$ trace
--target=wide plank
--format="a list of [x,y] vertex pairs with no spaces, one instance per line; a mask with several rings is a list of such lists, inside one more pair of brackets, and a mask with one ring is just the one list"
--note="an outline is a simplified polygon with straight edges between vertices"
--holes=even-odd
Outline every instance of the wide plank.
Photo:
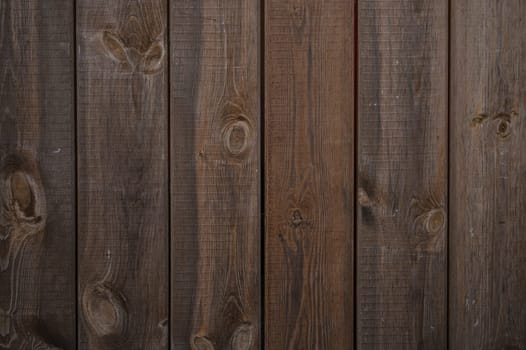
[[358,2],[358,46],[359,50],[358,109],[357,248],[357,349],[411,349],[442,350],[446,348],[447,244],[447,153],[448,55],[448,0],[364,0]]
[[259,29],[260,2],[256,0],[172,0],[170,4],[171,88],[171,183],[172,233],[171,284],[172,348],[179,350],[209,350],[216,349],[249,350],[259,349],[260,337],[260,87]]
[[75,349],[75,220],[74,57],[74,18],[73,1],[61,0],[37,1],[1,0],[0,5],[0,349]]
[[265,345],[268,350],[353,349],[353,241],[354,206],[353,202],[354,176],[354,84],[355,6],[353,1],[333,0],[267,0],[265,4],[265,151]]
[[450,224],[450,350],[526,349],[526,120],[526,88],[524,84],[526,77],[526,4],[520,0],[501,1],[481,0],[453,0],[452,4],[451,55],[451,99],[450,110],[451,126],[450,201],[451,205]]
[[168,323],[169,257],[168,162],[168,104],[166,27],[167,23],[167,3],[161,0],[127,1],[77,0],[78,166],[78,231],[79,349],[168,349]]

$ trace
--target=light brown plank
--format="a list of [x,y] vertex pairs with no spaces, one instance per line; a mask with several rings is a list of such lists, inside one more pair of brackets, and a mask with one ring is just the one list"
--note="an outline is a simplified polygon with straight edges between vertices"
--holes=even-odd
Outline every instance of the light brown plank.
[[79,349],[167,349],[168,315],[168,222],[168,136],[166,35],[167,7],[166,2],[159,0],[127,1],[79,0],[77,4],[78,78],[78,115],[79,277]]
[[267,0],[265,4],[265,276],[265,343],[268,350],[317,349],[353,349],[353,220],[354,152],[354,2],[337,0],[322,1]]
[[447,126],[448,0],[364,0],[359,2],[358,23],[359,70],[358,115],[357,264],[357,348],[362,350],[371,349],[411,349],[442,350],[446,348],[446,283],[447,143]]
[[526,185],[526,90],[524,83],[526,76],[526,5],[524,1],[454,0],[452,4],[451,61],[451,163],[450,290],[450,350],[503,349],[516,350],[526,348]]
[[0,349],[51,348],[74,349],[75,343],[75,230],[74,114],[73,0],[50,0],[45,3],[35,0],[24,1],[6,0],[0,2]]
[[172,266],[172,340],[174,349],[211,350],[229,349],[236,350],[259,349],[260,279],[260,176],[259,151],[260,147],[259,12],[260,4],[258,0],[241,1],[237,0],[171,0],[171,86]]

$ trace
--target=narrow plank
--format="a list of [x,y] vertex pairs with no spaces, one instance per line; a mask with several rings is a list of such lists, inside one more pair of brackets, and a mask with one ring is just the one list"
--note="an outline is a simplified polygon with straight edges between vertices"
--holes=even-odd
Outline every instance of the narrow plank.
[[171,55],[171,94],[172,258],[172,347],[177,350],[190,349],[194,350],[227,349],[240,350],[259,349],[260,249],[259,154],[260,112],[259,47],[259,1],[223,0],[172,0],[170,21]]
[[167,3],[161,0],[127,1],[77,0],[78,82],[78,142],[79,284],[79,349],[167,349],[168,317],[168,263],[169,214],[168,209],[168,99],[166,45]]
[[295,349],[353,349],[353,258],[354,118],[354,1],[332,0],[268,0],[265,5],[265,259],[265,343],[268,350]]
[[447,281],[446,266],[447,160],[448,0],[365,0],[358,2],[358,44],[359,50],[357,227],[357,349],[411,349],[442,350],[446,348],[446,295]]
[[73,0],[49,0],[44,4],[37,0],[18,1],[4,0],[0,2],[0,301],[0,349],[47,349],[51,348],[75,349],[75,228],[74,109]]
[[451,140],[450,197],[451,208],[450,241],[450,349],[526,349],[526,216],[526,123],[524,119],[526,111],[526,66],[523,61],[526,54],[526,4],[519,0],[502,1],[478,0],[452,1],[451,62]]

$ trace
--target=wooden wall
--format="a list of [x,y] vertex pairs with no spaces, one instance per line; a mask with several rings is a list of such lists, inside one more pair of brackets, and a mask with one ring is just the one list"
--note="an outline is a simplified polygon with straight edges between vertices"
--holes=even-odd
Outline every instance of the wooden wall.
[[172,350],[526,350],[526,90],[522,80],[526,75],[526,4],[519,0],[49,0],[0,0],[0,349]]

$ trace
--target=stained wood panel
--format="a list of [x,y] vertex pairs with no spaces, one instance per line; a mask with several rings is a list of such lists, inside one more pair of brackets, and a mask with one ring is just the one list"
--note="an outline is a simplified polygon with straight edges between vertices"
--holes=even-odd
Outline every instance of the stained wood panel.
[[450,174],[451,178],[450,279],[450,349],[522,349],[526,347],[526,281],[526,177],[526,124],[523,117],[526,112],[526,91],[524,84],[526,69],[524,58],[526,51],[526,5],[521,1],[468,1],[452,1],[451,82],[451,153]]
[[365,0],[358,2],[359,10],[358,47],[359,51],[358,112],[357,247],[357,349],[446,349],[446,285],[447,143],[447,120],[448,2],[431,0]]
[[259,12],[260,4],[257,0],[231,0],[215,1],[172,0],[171,5],[171,120],[172,248],[172,345],[174,349],[212,350],[227,349],[238,350],[259,349],[260,287],[260,156]]
[[265,343],[267,349],[353,349],[353,220],[354,76],[354,5],[352,1],[294,1],[270,0],[265,2],[265,255]]
[[75,266],[74,117],[73,2],[68,0],[49,0],[45,5],[38,1],[19,1],[8,0],[0,2],[0,298],[0,349],[24,349],[75,348]]
[[166,34],[167,18],[167,3],[160,0],[126,1],[78,0],[77,4],[78,148],[78,202],[79,224],[78,240],[79,268],[79,349],[166,349],[168,330],[168,237],[168,135]]

